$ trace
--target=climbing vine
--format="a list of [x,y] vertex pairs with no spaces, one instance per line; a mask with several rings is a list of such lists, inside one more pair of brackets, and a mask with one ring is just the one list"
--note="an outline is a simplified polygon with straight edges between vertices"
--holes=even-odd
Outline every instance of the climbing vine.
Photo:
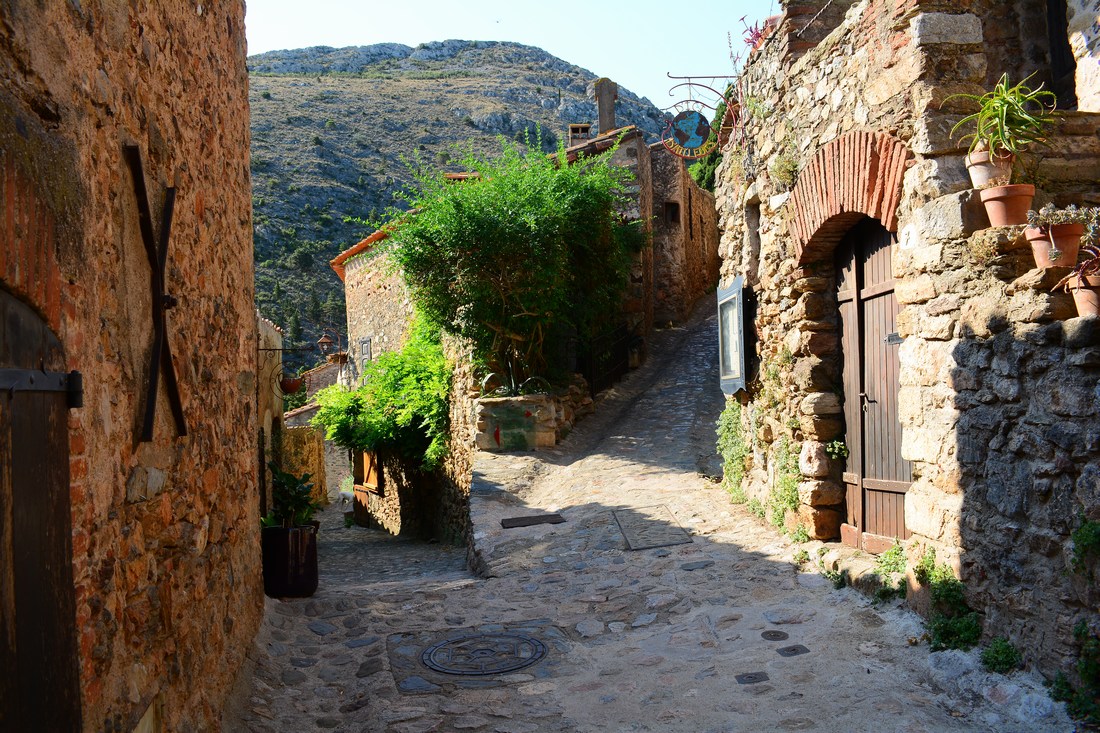
[[787,511],[797,511],[799,504],[798,488],[800,476],[796,458],[792,453],[789,440],[784,436],[777,443],[773,458],[775,464],[773,488],[769,495],[767,505],[768,517],[772,525],[782,530],[785,526],[785,519]]
[[319,409],[312,424],[325,428],[327,438],[345,448],[369,451],[389,451],[429,471],[438,468],[448,451],[449,419],[449,402],[452,368],[443,353],[438,331],[420,317],[412,325],[408,339],[401,351],[384,353],[365,367],[361,386],[350,390],[340,385],[334,385],[319,391],[316,396]]
[[735,399],[729,397],[717,423],[717,447],[723,463],[723,478],[722,485],[729,494],[733,503],[742,504],[748,500],[742,484],[745,474],[745,462],[747,450],[742,422],[742,405]]

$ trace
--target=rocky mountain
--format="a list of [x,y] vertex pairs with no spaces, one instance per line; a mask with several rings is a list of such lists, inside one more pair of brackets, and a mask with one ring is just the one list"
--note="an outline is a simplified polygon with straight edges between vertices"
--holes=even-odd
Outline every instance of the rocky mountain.
[[[499,151],[498,135],[519,140],[540,125],[545,149],[554,149],[570,123],[596,123],[595,102],[587,97],[589,85],[598,75],[531,47],[513,43],[450,40],[409,47],[396,43],[344,48],[317,47],[264,53],[249,57],[257,304],[264,316],[283,326],[290,342],[315,342],[326,325],[344,333],[343,287],[327,264],[337,254],[371,232],[368,227],[349,218],[369,219],[395,203],[393,193],[412,180],[403,161],[415,155],[445,170],[458,171],[459,145],[487,155]],[[664,114],[647,101],[620,87],[616,122],[637,125],[656,142],[664,125]]]

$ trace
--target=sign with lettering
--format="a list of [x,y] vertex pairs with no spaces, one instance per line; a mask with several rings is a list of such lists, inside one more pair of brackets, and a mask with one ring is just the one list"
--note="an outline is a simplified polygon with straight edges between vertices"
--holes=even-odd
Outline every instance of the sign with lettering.
[[695,110],[686,110],[678,113],[668,124],[662,136],[662,143],[669,152],[686,159],[695,159],[707,156],[718,144],[718,140],[712,129],[711,125],[702,112]]

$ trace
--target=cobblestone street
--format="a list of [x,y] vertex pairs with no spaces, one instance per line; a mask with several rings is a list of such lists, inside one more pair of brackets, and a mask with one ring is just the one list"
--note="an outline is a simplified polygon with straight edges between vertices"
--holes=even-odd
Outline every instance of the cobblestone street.
[[[976,653],[929,653],[920,619],[896,602],[878,605],[850,588],[839,589],[816,572],[801,572],[791,559],[799,547],[729,500],[713,479],[721,470],[714,452],[714,424],[723,403],[715,372],[716,329],[709,301],[689,323],[657,333],[647,363],[601,399],[596,410],[558,448],[536,454],[479,455],[470,505],[478,576],[466,569],[466,548],[408,542],[344,523],[336,507],[322,513],[320,590],[309,600],[267,601],[265,620],[253,651],[254,678],[227,716],[227,731],[333,730],[378,733],[475,730],[495,733],[655,731],[705,732],[804,730],[835,731],[1072,731],[1073,725],[1036,680],[1022,673],[1009,677],[983,673]],[[501,518],[559,512],[566,521],[503,530]],[[459,675],[440,670],[449,666],[482,673]]]

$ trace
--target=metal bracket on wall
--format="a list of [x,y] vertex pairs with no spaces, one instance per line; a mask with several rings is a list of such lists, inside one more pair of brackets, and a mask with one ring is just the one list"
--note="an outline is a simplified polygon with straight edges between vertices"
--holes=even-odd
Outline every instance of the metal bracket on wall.
[[143,423],[140,439],[142,443],[152,441],[160,370],[164,370],[166,391],[179,437],[188,434],[167,332],[166,311],[177,304],[176,298],[165,292],[164,277],[174,207],[175,187],[167,187],[161,215],[159,240],[154,236],[151,210],[145,184],[140,151],[136,145],[123,145],[124,157],[131,171],[138,208],[140,231],[150,265],[151,277],[152,314],[154,327],[154,344],[150,359]]
[[31,369],[18,369],[6,368],[0,370],[0,392],[6,391],[13,395],[17,392],[63,392],[67,394],[69,410],[83,407],[83,393],[82,374],[76,370],[68,373],[53,372]]

